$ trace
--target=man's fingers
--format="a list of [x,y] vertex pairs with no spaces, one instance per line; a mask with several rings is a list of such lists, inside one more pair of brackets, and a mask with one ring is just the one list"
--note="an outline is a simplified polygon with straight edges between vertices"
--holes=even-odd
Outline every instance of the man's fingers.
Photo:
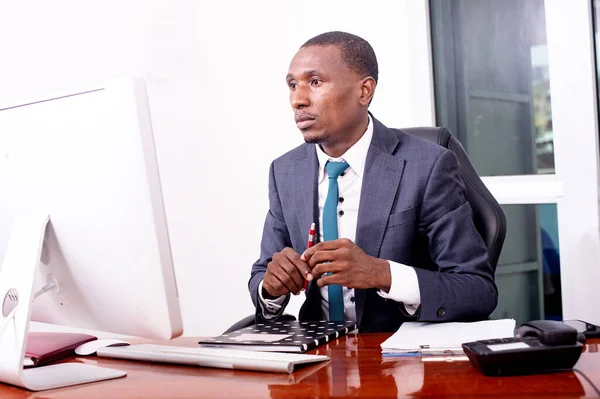
[[267,291],[268,294],[274,297],[278,297],[284,295],[288,293],[286,288],[273,273],[270,272],[265,275],[263,282],[263,289]]
[[347,239],[339,239],[335,240],[321,242],[308,249],[302,254],[301,259],[305,261],[309,260],[316,252],[321,251],[327,251],[334,250],[346,244],[351,241]]
[[331,274],[333,275],[325,275],[321,277],[321,278],[317,280],[317,285],[321,288],[327,286],[331,284],[339,284],[343,285],[342,282],[341,278],[337,275],[335,274]]
[[[288,256],[289,261],[294,265],[300,275],[302,279],[312,280],[311,270],[309,266],[306,262],[301,259],[300,255],[294,252],[292,256]],[[302,284],[303,286],[303,281]]]
[[287,274],[284,269],[279,269],[274,273],[276,278],[281,282],[281,284],[285,287],[286,293],[294,293],[296,290],[296,286],[292,279]]
[[330,262],[334,262],[337,260],[342,259],[346,252],[346,248],[337,248],[339,249],[332,250],[318,251],[312,255],[308,262],[309,267],[313,270],[316,265],[321,263]]
[[320,278],[327,273],[337,273],[343,271],[342,265],[338,262],[330,262],[320,263],[315,266],[312,271],[313,278]]
[[295,292],[296,286],[292,279],[282,267],[279,265],[273,268],[272,272],[273,276],[277,279],[286,290],[285,294]]
[[[283,251],[277,254],[277,262],[275,263],[282,264],[284,261],[281,259],[284,258],[292,264],[296,268],[299,275],[296,282],[302,286],[306,285],[305,284],[305,279],[309,281],[313,278],[310,272],[310,268],[307,263],[300,259],[300,255],[294,250],[292,248],[286,247]],[[296,275],[293,271],[288,268],[288,273],[292,276]]]
[[294,263],[292,263],[289,259],[285,258],[281,260],[280,265],[287,275],[291,281],[291,283],[286,285],[292,286],[291,292],[296,294],[300,291],[303,286],[304,278]]

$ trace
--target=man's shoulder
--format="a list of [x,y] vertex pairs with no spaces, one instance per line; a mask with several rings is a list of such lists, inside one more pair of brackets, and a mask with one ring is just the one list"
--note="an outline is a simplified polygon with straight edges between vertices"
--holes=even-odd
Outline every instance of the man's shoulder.
[[442,146],[437,144],[418,136],[412,134],[408,132],[403,129],[395,129],[390,129],[399,139],[402,143],[402,146],[409,149],[418,149],[422,151],[426,151],[439,154],[449,150]]
[[449,150],[442,146],[423,138],[410,133],[401,128],[388,128],[388,134],[393,134],[398,140],[400,144],[396,153],[401,158],[409,160],[410,159],[418,159],[422,161],[426,159],[433,161]]
[[[436,157],[449,150],[448,149],[431,141],[410,133],[410,129],[398,128],[391,128],[386,126],[374,118],[376,129],[379,129],[382,134],[393,136],[398,143],[396,155],[401,154],[401,158],[407,158],[420,157],[425,153],[430,156]],[[381,134],[378,140],[380,143],[384,140],[389,143],[389,139],[383,139]]]
[[307,158],[310,152],[310,151],[314,151],[314,144],[302,143],[302,144],[292,149],[275,159],[273,163],[278,166],[283,166],[292,164]]

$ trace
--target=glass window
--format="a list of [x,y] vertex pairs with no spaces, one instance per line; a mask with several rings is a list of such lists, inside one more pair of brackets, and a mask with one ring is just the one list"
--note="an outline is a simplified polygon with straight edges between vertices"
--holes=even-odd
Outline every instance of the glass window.
[[554,173],[554,156],[544,6],[543,0],[430,0],[437,125],[449,128],[461,141],[479,174],[485,176]]
[[507,235],[496,271],[496,281],[499,293],[499,304],[491,317],[498,318],[516,318],[518,325],[530,320],[545,319],[562,320],[560,265],[557,213],[555,204],[543,204],[541,205],[504,205],[503,209],[507,218]]

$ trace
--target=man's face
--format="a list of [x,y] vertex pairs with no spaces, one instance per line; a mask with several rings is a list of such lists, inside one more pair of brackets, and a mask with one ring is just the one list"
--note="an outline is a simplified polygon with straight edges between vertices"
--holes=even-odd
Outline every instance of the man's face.
[[343,139],[345,133],[355,126],[360,115],[361,77],[356,73],[350,70],[342,58],[339,48],[333,45],[327,46],[311,46],[299,49],[291,62],[286,80],[290,91],[290,102],[295,114],[295,120],[307,143],[318,143],[335,142]]

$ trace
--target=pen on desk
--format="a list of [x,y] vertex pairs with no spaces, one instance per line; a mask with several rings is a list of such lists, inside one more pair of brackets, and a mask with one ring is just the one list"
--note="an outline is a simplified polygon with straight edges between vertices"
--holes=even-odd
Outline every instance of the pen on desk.
[[463,361],[467,361],[470,359],[465,355],[437,356],[433,355],[435,356],[425,356],[421,357],[421,361],[424,362],[448,362]]
[[[316,234],[315,227],[316,229],[315,223],[312,223],[309,230],[307,248],[311,248],[314,244],[314,242]],[[304,291],[308,289],[308,281],[305,277],[304,287]]]
[[452,355],[464,355],[464,351],[463,351],[462,347],[431,347],[428,345],[421,345],[419,351],[420,355],[431,355],[435,356]]

